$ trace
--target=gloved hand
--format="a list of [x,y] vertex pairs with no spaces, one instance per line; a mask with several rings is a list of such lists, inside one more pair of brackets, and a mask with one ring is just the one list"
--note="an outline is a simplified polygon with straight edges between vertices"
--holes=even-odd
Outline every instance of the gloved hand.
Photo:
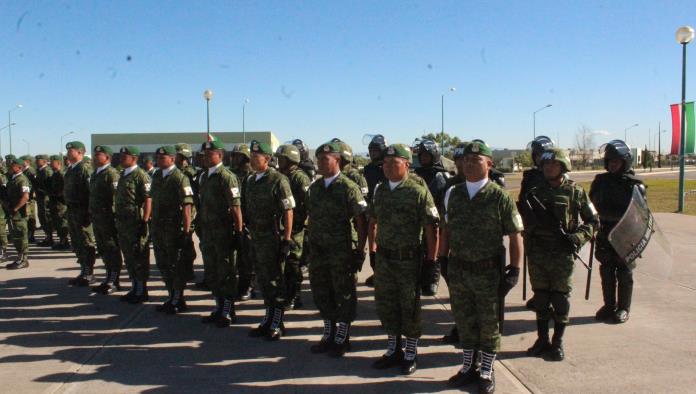
[[239,232],[235,231],[233,234],[232,238],[233,248],[238,251],[242,249],[242,247],[245,235],[243,232]]
[[376,265],[376,252],[370,252],[369,255],[369,261],[370,265],[373,269],[373,272]]
[[182,247],[183,247],[192,241],[191,240],[192,235],[191,231],[187,231],[189,232],[182,232],[180,236],[179,242],[179,246]]
[[365,257],[365,252],[361,250],[355,250],[352,252],[351,265],[351,271],[354,273],[360,272],[364,263]]
[[511,289],[517,285],[519,277],[520,269],[519,267],[515,267],[511,265],[505,266],[505,272],[503,280],[502,279],[501,290],[503,295],[507,295]]
[[286,257],[290,255],[290,253],[294,247],[295,246],[295,242],[291,239],[287,240],[283,240],[281,243],[280,250],[281,255]]
[[446,282],[448,282],[448,266],[449,260],[448,256],[440,256],[439,255],[438,260],[440,264],[441,271],[441,275],[444,277]]

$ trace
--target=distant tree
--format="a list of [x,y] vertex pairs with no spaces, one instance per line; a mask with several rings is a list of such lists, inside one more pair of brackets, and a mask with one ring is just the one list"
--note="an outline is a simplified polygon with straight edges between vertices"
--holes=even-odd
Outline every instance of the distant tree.
[[439,145],[437,146],[443,148],[441,153],[447,158],[452,159],[453,155],[452,151],[454,147],[455,147],[463,142],[460,138],[455,136],[451,136],[447,133],[444,133],[444,147],[442,143],[443,139],[441,133],[429,133],[421,136],[421,139],[426,139],[434,141]]
[[592,151],[594,148],[594,134],[590,128],[585,125],[582,125],[576,134],[576,147],[579,159],[577,161],[577,165],[581,168],[586,168],[592,159]]
[[357,155],[353,157],[353,162],[355,166],[359,167],[363,167],[369,163],[370,161],[371,160],[366,157],[360,156],[357,156]]
[[531,168],[533,165],[531,154],[529,151],[525,150],[524,151],[520,151],[514,158],[515,163],[519,166],[525,168]]

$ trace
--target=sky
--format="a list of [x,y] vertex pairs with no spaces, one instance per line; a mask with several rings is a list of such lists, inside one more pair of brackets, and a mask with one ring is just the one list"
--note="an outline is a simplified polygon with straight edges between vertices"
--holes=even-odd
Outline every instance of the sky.
[[[496,148],[522,149],[533,136],[533,112],[549,103],[553,106],[536,113],[536,135],[546,134],[567,148],[575,145],[576,132],[583,126],[595,133],[595,145],[624,136],[624,129],[637,123],[628,133],[628,143],[634,146],[652,145],[657,128],[671,130],[669,106],[681,98],[681,48],[675,39],[675,29],[686,24],[696,26],[696,1],[423,1],[93,1],[0,1],[0,116],[20,103],[23,107],[12,112],[12,146],[14,154],[58,152],[62,135],[89,143],[91,133],[126,132],[200,132],[203,141],[206,125],[205,88],[215,92],[210,104],[212,131],[242,131],[242,106],[247,97],[245,123],[247,131],[272,130],[282,142],[300,137],[312,147],[337,136],[347,142],[358,152],[365,152],[362,135],[380,133],[390,142],[410,143],[425,132],[440,132],[442,95],[444,94],[444,130],[464,140],[479,138]],[[687,99],[696,99],[696,44],[688,45]],[[1,154],[9,153],[8,129],[0,130]],[[663,134],[663,152],[669,144],[670,131]]]

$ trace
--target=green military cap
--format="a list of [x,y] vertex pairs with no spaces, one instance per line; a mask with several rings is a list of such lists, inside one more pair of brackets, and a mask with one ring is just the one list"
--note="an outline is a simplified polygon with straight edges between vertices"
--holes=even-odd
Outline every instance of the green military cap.
[[334,142],[328,142],[319,146],[315,152],[315,155],[318,157],[319,154],[324,153],[336,153],[340,155],[341,151],[341,147],[340,143]]
[[36,155],[35,158],[37,160],[49,160],[49,155],[45,154],[38,154],[40,155]]
[[189,144],[185,143],[178,143],[174,145],[174,146],[176,153],[176,154],[180,154],[186,158],[191,158],[192,156],[192,152]]
[[71,141],[66,144],[66,149],[76,149],[80,150],[85,151],[85,146],[82,142],[78,141]]
[[151,155],[148,155],[144,156],[143,161],[145,162],[149,162],[147,161],[153,162],[154,160],[153,156]]
[[388,146],[384,152],[384,157],[399,157],[405,159],[410,163],[412,159],[412,154],[410,149],[407,145],[403,144],[392,144]]
[[247,157],[248,159],[250,156],[250,152],[249,147],[247,144],[241,143],[243,144],[236,144],[233,148],[231,153],[238,153],[243,155]]
[[138,156],[140,153],[140,149],[135,146],[125,146],[121,147],[120,152],[122,154],[126,154],[134,156]]
[[89,163],[91,162],[91,157],[88,155],[84,155],[83,160],[84,162]]
[[30,155],[24,155],[19,158],[24,161],[28,161],[33,162],[34,160],[34,158]]
[[113,154],[113,150],[110,147],[102,145],[98,145],[94,147],[94,153],[104,153],[110,156],[114,155]]
[[272,156],[273,155],[273,151],[270,145],[266,143],[253,140],[250,144],[250,151],[253,153],[259,153]]
[[23,160],[20,158],[14,158],[13,160],[9,161],[9,165],[15,165],[24,166],[24,160]]
[[278,157],[284,157],[288,160],[292,162],[297,164],[301,161],[300,154],[299,150],[294,145],[290,144],[285,144],[280,146],[277,150],[275,154]]
[[215,141],[206,141],[206,142],[202,144],[202,150],[206,151],[207,150],[224,150],[224,145],[221,141],[217,140],[213,140]]
[[51,161],[62,161],[63,159],[61,155],[51,155],[50,158]]
[[8,162],[10,162],[16,159],[16,156],[12,154],[9,154],[5,156],[5,160]]
[[[159,147],[156,151],[157,156],[158,155],[168,155],[173,156],[180,152],[173,146],[169,145],[165,146]],[[189,151],[190,153],[190,148]]]
[[464,149],[464,154],[475,154],[485,156],[492,158],[492,152],[489,146],[481,141],[474,140],[467,145]]

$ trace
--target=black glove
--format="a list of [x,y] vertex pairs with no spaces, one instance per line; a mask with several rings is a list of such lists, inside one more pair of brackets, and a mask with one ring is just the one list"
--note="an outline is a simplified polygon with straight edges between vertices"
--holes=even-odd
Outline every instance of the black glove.
[[373,270],[374,271],[376,264],[376,252],[370,252],[369,255],[369,259],[370,265]]
[[245,234],[243,232],[239,232],[235,231],[233,234],[232,238],[233,248],[238,251],[242,250],[242,246],[244,241]]
[[351,271],[354,273],[360,272],[364,263],[365,257],[366,257],[364,251],[360,250],[355,250],[352,252],[351,265]]
[[291,239],[287,240],[283,240],[281,243],[280,250],[281,255],[287,258],[290,254],[295,245],[295,242]]
[[505,266],[505,272],[503,280],[502,279],[501,290],[503,295],[507,295],[512,288],[517,285],[519,277],[520,269],[519,267],[515,267],[511,265]]
[[448,256],[440,256],[439,255],[438,260],[440,264],[441,271],[441,275],[444,277],[446,282],[448,282],[448,266],[449,260]]
[[143,221],[144,222],[140,222],[137,232],[138,238],[143,238],[147,236],[148,227],[148,223]]
[[421,271],[419,281],[419,285],[423,286],[424,285],[430,285],[433,280],[435,269],[434,264],[435,266],[435,261],[427,258],[423,260],[421,267]]

